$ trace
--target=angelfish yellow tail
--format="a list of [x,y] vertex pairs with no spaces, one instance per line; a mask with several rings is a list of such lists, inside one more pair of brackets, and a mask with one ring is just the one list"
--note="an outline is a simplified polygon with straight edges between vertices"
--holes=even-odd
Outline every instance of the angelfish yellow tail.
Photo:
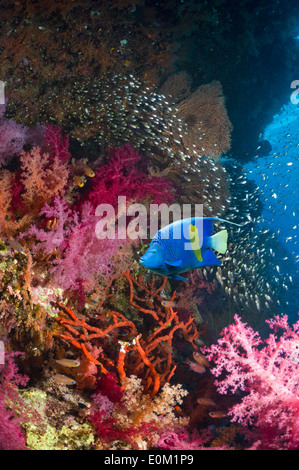
[[226,252],[227,248],[228,233],[227,230],[222,230],[210,237],[210,247],[214,249],[220,253],[223,254]]

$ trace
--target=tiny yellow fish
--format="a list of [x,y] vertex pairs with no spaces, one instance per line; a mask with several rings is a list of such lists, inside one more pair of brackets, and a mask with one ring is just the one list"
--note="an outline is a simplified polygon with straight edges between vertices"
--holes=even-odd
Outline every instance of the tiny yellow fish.
[[56,362],[61,365],[67,367],[76,367],[80,366],[80,362],[79,360],[67,359],[60,359],[56,360]]
[[84,168],[84,172],[86,176],[90,177],[94,177],[95,175],[95,173],[90,167],[86,166]]
[[75,175],[74,178],[74,180],[77,186],[82,187],[83,187],[86,181],[85,177],[83,176]]
[[167,300],[163,300],[161,303],[161,305],[162,305],[167,308],[170,308],[175,307],[176,303],[175,305],[175,302]]
[[74,385],[76,384],[75,380],[69,377],[62,374],[57,374],[52,376],[53,380],[58,384],[65,385]]

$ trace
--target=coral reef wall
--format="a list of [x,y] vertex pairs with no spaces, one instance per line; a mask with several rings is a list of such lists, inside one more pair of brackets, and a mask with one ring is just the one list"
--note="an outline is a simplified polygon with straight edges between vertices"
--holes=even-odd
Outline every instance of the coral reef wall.
[[[0,449],[6,450],[176,450],[274,448],[298,448],[297,346],[298,322],[289,327],[286,316],[276,316],[292,306],[289,298],[296,286],[295,279],[285,267],[288,256],[296,258],[295,209],[290,203],[287,216],[279,210],[271,220],[272,204],[263,207],[262,200],[286,197],[281,180],[297,167],[295,147],[288,140],[289,154],[279,155],[277,139],[271,133],[277,121],[264,132],[275,154],[261,160],[261,171],[268,165],[282,177],[276,186],[261,192],[259,175],[251,162],[245,170],[243,164],[256,146],[260,127],[280,104],[281,97],[273,99],[278,86],[289,77],[296,58],[296,8],[275,1],[270,7],[264,1],[255,9],[244,0],[234,4],[226,0],[156,2],[142,0],[88,1],[0,1],[0,79],[5,91],[5,101],[0,107]],[[166,206],[202,205],[204,216],[219,217],[235,224],[214,223],[217,232],[226,227],[228,234],[228,248],[217,253],[218,266],[206,266],[188,273],[188,280],[172,279],[147,269],[138,262],[150,245],[150,217],[144,217],[142,230],[134,209]],[[266,56],[268,73],[285,66],[283,77],[274,75],[271,91],[265,98],[266,84],[259,79]],[[263,342],[265,319],[273,332]],[[277,56],[280,49],[292,39],[286,55]],[[295,191],[296,175],[286,195]],[[288,222],[277,232],[283,215]],[[295,140],[295,120],[290,124]],[[272,430],[278,422],[280,433]]]

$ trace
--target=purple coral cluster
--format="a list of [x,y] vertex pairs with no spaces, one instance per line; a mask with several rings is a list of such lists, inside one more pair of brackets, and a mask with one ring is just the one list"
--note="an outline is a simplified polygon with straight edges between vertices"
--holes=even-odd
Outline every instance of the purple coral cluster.
[[6,119],[4,116],[5,110],[5,105],[0,105],[0,164],[7,165],[13,157],[20,155],[25,144],[29,143],[33,143],[37,144],[41,143],[42,137],[42,126],[37,125],[31,129],[10,119]]

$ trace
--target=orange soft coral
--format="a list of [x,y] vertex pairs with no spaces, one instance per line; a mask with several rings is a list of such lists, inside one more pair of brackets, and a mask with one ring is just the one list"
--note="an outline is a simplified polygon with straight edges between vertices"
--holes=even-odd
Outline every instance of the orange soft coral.
[[22,170],[22,182],[25,190],[22,197],[28,209],[29,210],[38,213],[44,205],[47,202],[62,191],[66,185],[68,176],[68,170],[66,164],[61,161],[57,156],[51,159],[51,166],[49,154],[43,153],[41,147],[33,147],[33,149],[28,152],[23,152],[21,156]]

